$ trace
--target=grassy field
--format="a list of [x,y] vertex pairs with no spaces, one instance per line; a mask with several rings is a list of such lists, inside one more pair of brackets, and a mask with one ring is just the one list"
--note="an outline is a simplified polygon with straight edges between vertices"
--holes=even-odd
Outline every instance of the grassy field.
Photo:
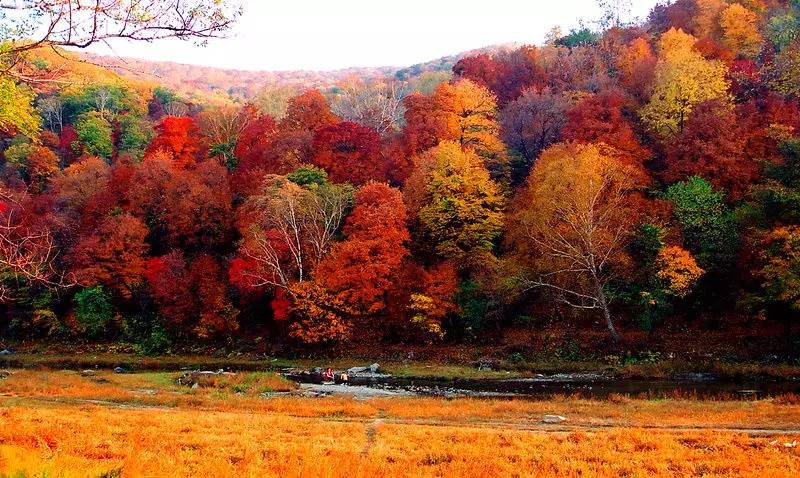
[[[444,399],[412,397],[359,400],[343,397],[310,398],[299,395],[295,385],[272,373],[241,373],[234,376],[215,378],[197,389],[176,384],[177,372],[159,372],[119,375],[103,371],[86,377],[71,371],[16,370],[7,380],[0,380],[0,477],[203,476],[219,477],[388,476],[799,476],[800,451],[784,445],[800,439],[800,397],[787,396],[755,401],[699,401],[686,398],[641,400],[616,395],[605,401],[567,397],[539,400]],[[569,419],[560,425],[542,424],[543,414],[561,414]]]

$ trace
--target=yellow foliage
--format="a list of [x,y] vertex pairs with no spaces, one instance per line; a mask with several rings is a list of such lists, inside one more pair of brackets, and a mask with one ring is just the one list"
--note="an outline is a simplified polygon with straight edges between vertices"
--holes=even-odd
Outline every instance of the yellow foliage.
[[728,97],[729,82],[726,77],[727,70],[724,64],[715,60],[706,60],[694,48],[694,37],[674,28],[662,35],[654,89],[650,102],[641,111],[642,120],[652,130],[664,138],[670,137],[682,131],[683,127],[695,105],[704,101],[715,99],[724,99]]
[[474,257],[481,251],[491,251],[502,230],[504,200],[496,183],[490,177],[480,158],[470,150],[464,150],[456,142],[444,141],[437,146],[425,152],[417,161],[416,167],[406,184],[405,193],[406,201],[412,213],[417,213],[425,231],[432,240],[438,253],[445,258],[466,259]]
[[726,46],[732,50],[746,56],[755,56],[760,52],[763,44],[763,38],[760,33],[757,26],[758,18],[757,14],[738,3],[733,3],[723,11],[720,17],[720,24],[723,30],[723,40]]

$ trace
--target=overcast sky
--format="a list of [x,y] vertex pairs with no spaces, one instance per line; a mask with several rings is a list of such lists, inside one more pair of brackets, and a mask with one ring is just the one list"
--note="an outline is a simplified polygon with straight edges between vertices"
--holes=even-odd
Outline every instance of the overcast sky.
[[[288,70],[301,69],[324,70],[358,66],[405,66],[480,47],[507,42],[541,43],[549,30],[556,25],[567,31],[582,19],[590,23],[601,16],[595,0],[270,0],[245,0],[245,13],[226,39],[210,40],[208,46],[202,48],[190,43],[174,40],[148,43],[113,42],[113,53],[122,56],[231,68],[255,70]],[[643,18],[657,0],[633,0],[633,16]],[[106,47],[92,47],[96,53],[110,53]]]

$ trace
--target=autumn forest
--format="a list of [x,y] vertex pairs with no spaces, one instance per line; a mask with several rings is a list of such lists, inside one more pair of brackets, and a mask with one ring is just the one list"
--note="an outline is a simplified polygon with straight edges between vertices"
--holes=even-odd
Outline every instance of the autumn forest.
[[458,344],[500,345],[508,335],[546,343],[549,335],[571,337],[597,353],[630,350],[681,351],[680,337],[721,336],[732,356],[757,342],[759,351],[795,360],[800,347],[800,2],[794,0],[679,0],[657,5],[642,22],[624,23],[610,14],[597,25],[550,33],[546,44],[495,48],[461,57],[443,67],[434,63],[387,76],[338,78],[328,85],[274,84],[253,95],[186,93],[101,66],[56,42],[33,43],[11,36],[0,47],[0,335],[15,343],[122,343],[145,355],[198,347],[307,353],[407,343],[426,351]]

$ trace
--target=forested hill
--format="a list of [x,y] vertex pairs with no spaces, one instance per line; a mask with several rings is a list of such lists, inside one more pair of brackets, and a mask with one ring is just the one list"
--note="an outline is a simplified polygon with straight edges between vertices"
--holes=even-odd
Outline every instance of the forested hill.
[[707,353],[715,336],[717,354],[738,357],[797,353],[800,301],[800,0],[682,0],[656,6],[642,24],[612,24],[552,35],[546,44],[491,50],[441,62],[399,70],[373,70],[361,78],[309,78],[329,85],[269,85],[231,100],[228,89],[242,86],[241,73],[178,67],[165,78],[132,79],[43,46],[0,57],[8,66],[0,80],[0,337],[127,342],[149,352],[197,344],[335,350],[339,347],[413,343],[428,349],[467,342],[505,348],[514,339],[524,352],[590,350],[595,358],[620,350]]
[[514,49],[515,44],[502,44],[468,51],[409,66],[355,67],[324,71],[305,70],[283,71],[261,71],[226,69],[169,62],[151,61],[134,58],[107,56],[84,52],[79,55],[88,62],[107,68],[125,78],[159,84],[187,96],[200,98],[212,96],[218,99],[229,99],[235,101],[247,101],[255,98],[267,88],[292,87],[298,90],[315,88],[322,89],[331,88],[344,81],[354,78],[369,82],[392,78],[407,80],[415,78],[426,72],[450,72],[457,61],[464,57],[486,53],[491,54]]

